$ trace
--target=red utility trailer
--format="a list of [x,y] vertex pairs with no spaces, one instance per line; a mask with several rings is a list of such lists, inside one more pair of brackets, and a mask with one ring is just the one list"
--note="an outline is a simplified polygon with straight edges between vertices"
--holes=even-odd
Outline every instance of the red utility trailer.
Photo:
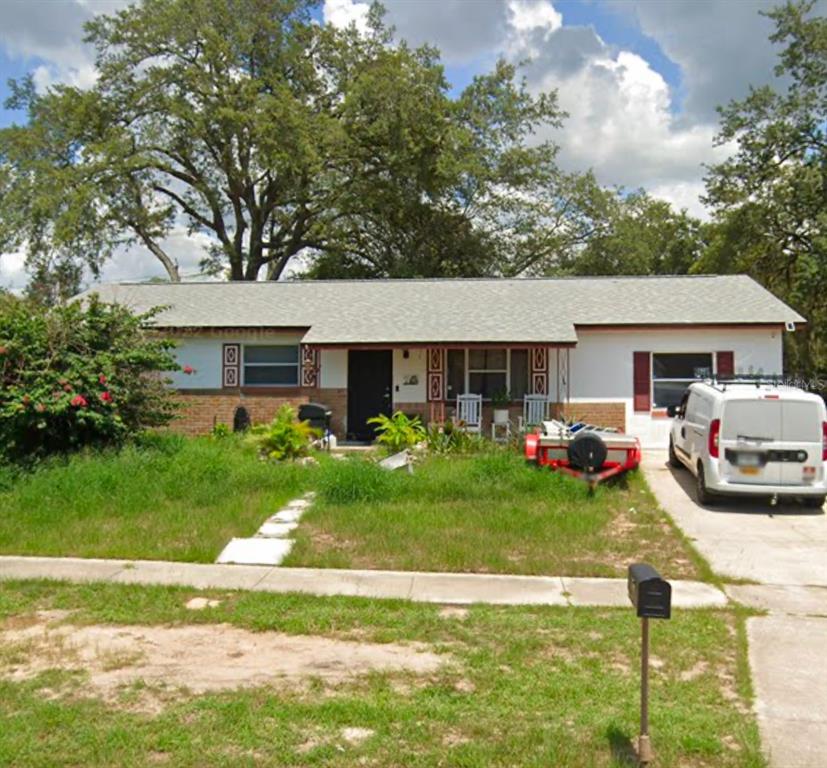
[[592,489],[602,481],[639,466],[641,459],[641,447],[638,438],[610,429],[584,424],[568,424],[558,421],[545,421],[537,431],[527,434],[525,440],[525,455],[527,460],[571,475],[587,482]]

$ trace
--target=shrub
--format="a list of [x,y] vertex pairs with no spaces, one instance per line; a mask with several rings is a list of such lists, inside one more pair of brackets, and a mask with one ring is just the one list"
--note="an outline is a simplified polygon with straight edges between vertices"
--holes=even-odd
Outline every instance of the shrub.
[[431,425],[426,434],[426,443],[429,450],[434,453],[477,453],[491,450],[491,443],[477,433],[470,433],[449,420],[441,425]]
[[122,306],[102,303],[94,296],[85,303],[76,302],[47,309],[22,300],[8,299],[0,303],[0,456],[8,460],[30,461],[52,453],[63,453],[86,446],[98,447],[118,444],[146,428],[164,425],[175,415],[175,403],[159,372],[178,369],[171,351],[173,343],[146,331],[145,324],[155,313],[135,315]]
[[217,422],[213,427],[211,431],[211,437],[214,439],[224,439],[230,436],[232,433],[229,426],[222,422]]
[[311,427],[308,421],[297,421],[294,409],[288,405],[283,405],[279,410],[275,418],[269,424],[256,426],[252,428],[249,440],[255,445],[262,454],[269,458],[280,461],[294,459],[305,456],[309,453],[310,445],[313,439],[321,436],[320,431]]
[[365,503],[392,498],[408,476],[384,469],[375,462],[364,458],[352,457],[346,459],[326,461],[322,464],[317,487],[320,499],[331,504],[342,504]]
[[377,440],[393,454],[416,445],[425,439],[426,433],[419,416],[410,417],[398,410],[390,417],[384,414],[368,419],[368,423],[377,425],[376,430],[379,434]]

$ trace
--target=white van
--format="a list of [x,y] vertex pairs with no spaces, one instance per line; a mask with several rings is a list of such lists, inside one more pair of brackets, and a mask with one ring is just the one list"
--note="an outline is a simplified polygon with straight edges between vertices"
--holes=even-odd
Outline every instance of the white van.
[[716,495],[769,496],[774,503],[780,496],[800,498],[807,506],[822,507],[827,496],[827,412],[822,397],[797,388],[757,382],[713,382],[691,383],[679,406],[669,411],[674,417],[670,430],[669,459],[673,467],[686,467],[695,475],[698,501],[702,504],[710,504]]

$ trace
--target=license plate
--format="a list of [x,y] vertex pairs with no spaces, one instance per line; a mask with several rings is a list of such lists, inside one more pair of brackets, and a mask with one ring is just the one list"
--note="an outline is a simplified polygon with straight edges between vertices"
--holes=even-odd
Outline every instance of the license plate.
[[750,453],[742,453],[738,455],[737,460],[739,467],[748,468],[758,468],[761,464],[761,458],[758,454]]
[[742,466],[739,467],[741,474],[748,475],[757,475],[759,471],[759,467],[755,466]]

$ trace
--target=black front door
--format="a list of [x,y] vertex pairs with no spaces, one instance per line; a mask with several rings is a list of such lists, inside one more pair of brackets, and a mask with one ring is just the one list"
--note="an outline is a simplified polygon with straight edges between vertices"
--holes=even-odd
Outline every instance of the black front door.
[[365,441],[372,441],[375,437],[375,426],[366,423],[369,418],[382,414],[391,415],[392,363],[392,350],[350,350],[348,356],[348,413],[347,434],[349,439]]

